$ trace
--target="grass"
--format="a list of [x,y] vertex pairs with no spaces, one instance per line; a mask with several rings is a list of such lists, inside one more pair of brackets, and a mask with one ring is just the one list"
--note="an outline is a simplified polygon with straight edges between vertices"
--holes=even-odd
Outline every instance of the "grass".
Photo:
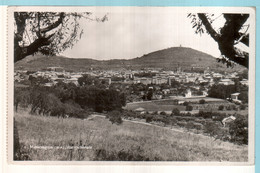
[[184,111],[186,107],[185,106],[177,105],[172,105],[174,104],[170,105],[166,104],[162,105],[161,104],[157,104],[157,102],[139,102],[137,103],[129,103],[126,105],[126,109],[130,110],[134,110],[141,107],[145,109],[145,111],[171,111],[175,108],[177,108],[181,111]]
[[232,161],[236,162],[247,161],[248,150],[248,146],[240,146],[227,142],[216,140],[210,137],[177,131],[165,128],[142,124],[138,124],[130,121],[125,121],[120,125],[111,124],[107,119],[100,117],[94,117],[88,120],[83,120],[71,118],[64,119],[53,117],[49,117],[30,115],[25,110],[15,114],[15,120],[17,124],[17,128],[19,133],[19,139],[21,144],[28,148],[29,145],[38,146],[60,146],[73,145],[78,146],[81,139],[84,145],[92,146],[92,150],[84,150],[80,151],[76,150],[50,149],[46,150],[40,149],[28,149],[31,160],[99,160],[96,155],[96,151],[101,149],[110,153],[117,153],[123,151],[127,151],[136,154],[141,154],[147,158],[168,161]]

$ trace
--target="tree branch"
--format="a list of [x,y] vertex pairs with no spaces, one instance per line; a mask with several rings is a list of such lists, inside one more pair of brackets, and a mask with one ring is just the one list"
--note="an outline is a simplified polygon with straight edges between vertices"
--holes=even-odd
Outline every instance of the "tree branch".
[[239,42],[240,42],[248,46],[249,46],[249,34],[246,34],[239,32],[240,38],[236,41]]
[[40,30],[41,33],[45,33],[59,26],[62,22],[65,17],[65,13],[61,12],[63,13],[60,13],[59,17],[60,16],[58,20],[51,25],[50,25],[47,27]]
[[21,47],[20,46],[16,44],[14,45],[15,47],[14,46],[15,51],[14,58],[14,62],[16,62],[25,58],[26,56],[31,55],[39,51],[37,50],[43,46],[49,45],[51,42],[51,38],[56,34],[51,34],[50,36],[46,37],[42,37],[37,39],[32,43],[29,46]]
[[222,55],[226,58],[231,61],[239,64],[247,68],[248,68],[249,55],[248,53],[239,51],[238,49],[233,46],[236,44],[235,41],[244,43],[245,45],[249,46],[249,36],[248,34],[240,33],[241,28],[249,17],[249,14],[224,14],[223,16],[226,20],[225,24],[224,25],[221,29],[219,34],[213,29],[205,14],[203,14],[199,13],[198,16],[202,22],[208,32],[213,39],[218,43],[219,49]]
[[206,29],[214,40],[217,41],[219,40],[220,35],[215,31],[210,23],[207,18],[205,14],[203,13],[198,13],[198,16],[202,22]]

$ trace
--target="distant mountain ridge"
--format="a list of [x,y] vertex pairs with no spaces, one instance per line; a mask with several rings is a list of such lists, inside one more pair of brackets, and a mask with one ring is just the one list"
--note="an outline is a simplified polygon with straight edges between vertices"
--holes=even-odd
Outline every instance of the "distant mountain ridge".
[[226,65],[220,63],[212,56],[203,52],[195,50],[191,48],[179,47],[173,47],[166,49],[160,50],[146,54],[141,57],[126,60],[124,59],[102,60],[97,60],[86,58],[69,58],[62,56],[41,56],[43,55],[30,56],[22,60],[15,63],[15,70],[21,69],[22,70],[31,70],[35,71],[45,69],[51,66],[58,66],[63,68],[68,71],[87,71],[91,69],[107,70],[114,69],[131,69],[156,68],[162,68],[166,70],[175,70],[178,66],[185,70],[196,69],[204,69],[208,67],[213,70],[220,71],[241,71],[246,68],[236,64],[234,68],[227,68]]

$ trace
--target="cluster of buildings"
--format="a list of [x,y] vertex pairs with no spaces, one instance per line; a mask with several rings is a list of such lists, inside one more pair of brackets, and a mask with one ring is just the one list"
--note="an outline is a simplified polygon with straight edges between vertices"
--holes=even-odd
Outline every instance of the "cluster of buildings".
[[[36,78],[41,77],[49,80],[44,86],[50,86],[54,85],[60,81],[67,83],[73,83],[78,85],[78,79],[85,74],[96,77],[102,80],[107,80],[109,85],[112,83],[137,84],[151,85],[149,84],[158,85],[165,84],[170,85],[173,80],[183,84],[192,83],[194,84],[191,89],[199,89],[199,84],[206,83],[210,86],[216,83],[226,85],[230,85],[234,84],[234,79],[238,78],[238,73],[234,72],[234,73],[223,74],[214,72],[207,69],[202,73],[197,73],[185,72],[179,67],[174,71],[163,71],[155,69],[137,70],[112,70],[100,71],[78,72],[67,72],[61,67],[49,67],[43,71],[30,72],[26,71],[16,71],[14,76],[14,80],[18,82],[27,79],[31,76]],[[248,85],[248,79],[244,79],[239,82],[244,85]],[[192,94],[190,90],[186,93],[189,98]],[[172,92],[172,90],[168,89],[164,91],[166,95],[168,92]],[[143,76],[139,74],[152,74]],[[113,80],[116,78],[118,80]]]

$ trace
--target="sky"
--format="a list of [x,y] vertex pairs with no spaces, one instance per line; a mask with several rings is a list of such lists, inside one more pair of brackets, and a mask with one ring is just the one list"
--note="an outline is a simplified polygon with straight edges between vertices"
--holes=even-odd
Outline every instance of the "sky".
[[[116,12],[108,13],[108,21],[103,22],[89,21],[84,20],[80,22],[81,26],[84,30],[82,37],[74,46],[72,49],[67,49],[62,55],[72,58],[90,58],[99,60],[118,59],[128,59],[135,58],[154,51],[165,49],[171,47],[179,47],[179,46],[192,48],[209,54],[215,57],[220,57],[220,52],[217,43],[207,34],[195,34],[195,29],[192,28],[191,19],[187,17],[187,13],[178,11],[176,12],[163,11],[149,12],[145,11],[131,12],[118,11],[120,12]],[[107,13],[103,13],[93,14],[100,18]]]

